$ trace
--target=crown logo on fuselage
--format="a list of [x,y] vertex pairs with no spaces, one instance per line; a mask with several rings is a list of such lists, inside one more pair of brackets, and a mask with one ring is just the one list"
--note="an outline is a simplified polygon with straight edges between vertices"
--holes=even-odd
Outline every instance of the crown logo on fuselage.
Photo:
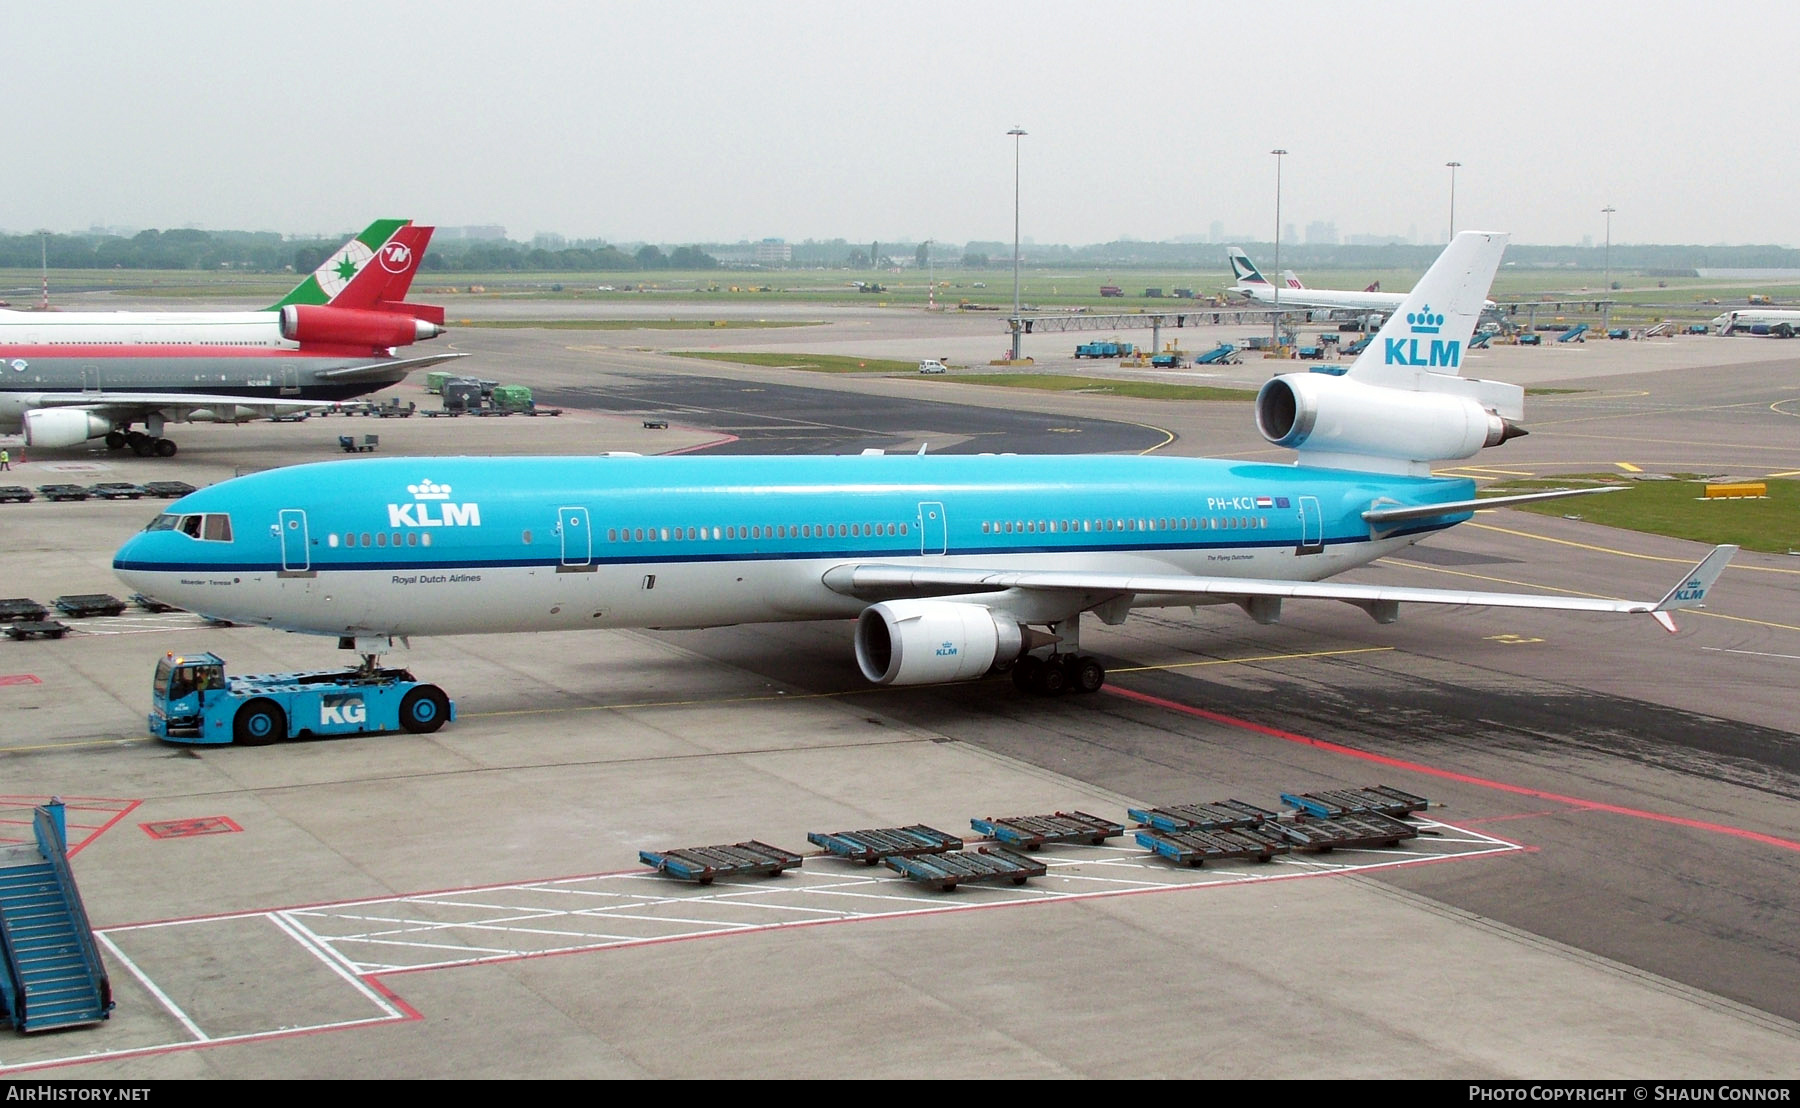
[[[405,487],[413,497],[414,503],[388,504],[389,527],[436,527],[477,526],[481,525],[479,505],[475,503],[451,503],[450,499],[453,489],[449,484],[439,484],[428,479]],[[433,513],[433,505],[442,504],[437,512]]]

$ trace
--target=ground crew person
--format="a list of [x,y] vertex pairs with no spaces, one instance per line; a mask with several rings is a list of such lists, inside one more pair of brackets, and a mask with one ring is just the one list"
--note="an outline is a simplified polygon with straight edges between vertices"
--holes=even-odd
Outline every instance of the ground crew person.
[[4,448],[0,448],[0,471],[10,470],[10,451]]

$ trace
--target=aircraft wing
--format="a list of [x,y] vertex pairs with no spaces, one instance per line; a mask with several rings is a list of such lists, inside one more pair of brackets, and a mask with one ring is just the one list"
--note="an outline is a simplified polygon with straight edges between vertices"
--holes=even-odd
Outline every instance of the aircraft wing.
[[234,422],[290,414],[330,406],[330,401],[306,400],[288,400],[179,392],[168,393],[88,391],[32,394],[31,405],[35,408],[69,408],[90,411],[101,417],[117,422],[140,422],[152,413],[160,413],[171,422],[190,422],[194,412],[211,412],[213,421]]
[[367,379],[387,381],[398,371],[401,377],[415,370],[470,356],[467,352],[446,352],[437,354],[397,359],[392,358],[359,365],[316,371],[316,377],[334,382],[355,382]]
[[1702,605],[1706,594],[1739,548],[1721,544],[1685,574],[1659,601],[1623,601],[1597,598],[1211,576],[1106,574],[1084,571],[1012,571],[951,567],[921,567],[882,565],[843,565],[826,572],[825,585],[841,594],[871,601],[1005,592],[1056,593],[1080,601],[1080,610],[1096,608],[1125,605],[1137,596],[1190,597],[1195,604],[1238,603],[1257,618],[1272,622],[1283,599],[1325,599],[1342,601],[1364,609],[1380,623],[1396,620],[1400,603],[1528,608],[1604,613],[1650,614],[1669,631],[1675,630],[1669,611]]

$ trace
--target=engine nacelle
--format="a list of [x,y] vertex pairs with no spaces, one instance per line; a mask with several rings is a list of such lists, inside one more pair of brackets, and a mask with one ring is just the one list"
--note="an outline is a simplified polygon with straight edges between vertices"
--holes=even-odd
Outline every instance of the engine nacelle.
[[90,411],[72,408],[47,408],[30,410],[24,413],[22,422],[25,440],[28,445],[46,448],[58,448],[78,445],[90,439],[101,437],[113,430],[112,422]]
[[1349,378],[1310,373],[1278,375],[1263,384],[1255,401],[1258,430],[1273,444],[1297,449],[1427,462],[1465,458],[1526,432],[1468,396],[1413,391],[1365,384]]
[[428,320],[394,313],[318,305],[289,304],[281,308],[279,327],[281,336],[294,342],[335,344],[386,348],[405,345],[444,334],[444,328]]
[[909,685],[975,679],[987,673],[995,664],[1013,661],[1025,651],[1024,628],[980,605],[940,600],[898,600],[874,604],[860,614],[855,635],[855,650],[859,667],[866,678],[878,684]]

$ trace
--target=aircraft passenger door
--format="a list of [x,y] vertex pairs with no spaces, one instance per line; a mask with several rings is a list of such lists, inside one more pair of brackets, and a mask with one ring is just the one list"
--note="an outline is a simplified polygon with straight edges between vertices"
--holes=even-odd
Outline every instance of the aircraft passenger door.
[[282,572],[287,573],[304,573],[310,570],[310,556],[307,518],[304,510],[296,509],[279,510],[277,528],[280,535],[282,554]]
[[592,541],[588,510],[584,507],[560,507],[559,511],[558,526],[561,542],[561,564],[565,566],[586,566],[592,563]]
[[280,395],[285,396],[296,396],[300,395],[299,372],[298,367],[291,363],[284,363],[281,367]]
[[98,366],[92,365],[86,365],[81,368],[81,378],[82,392],[98,392],[100,387]]
[[944,507],[941,502],[920,502],[918,506],[918,524],[920,535],[920,549],[922,555],[941,555],[947,552],[947,523]]
[[1299,496],[1298,500],[1300,521],[1300,538],[1295,554],[1304,555],[1322,553],[1324,548],[1322,515],[1318,499],[1313,496]]

